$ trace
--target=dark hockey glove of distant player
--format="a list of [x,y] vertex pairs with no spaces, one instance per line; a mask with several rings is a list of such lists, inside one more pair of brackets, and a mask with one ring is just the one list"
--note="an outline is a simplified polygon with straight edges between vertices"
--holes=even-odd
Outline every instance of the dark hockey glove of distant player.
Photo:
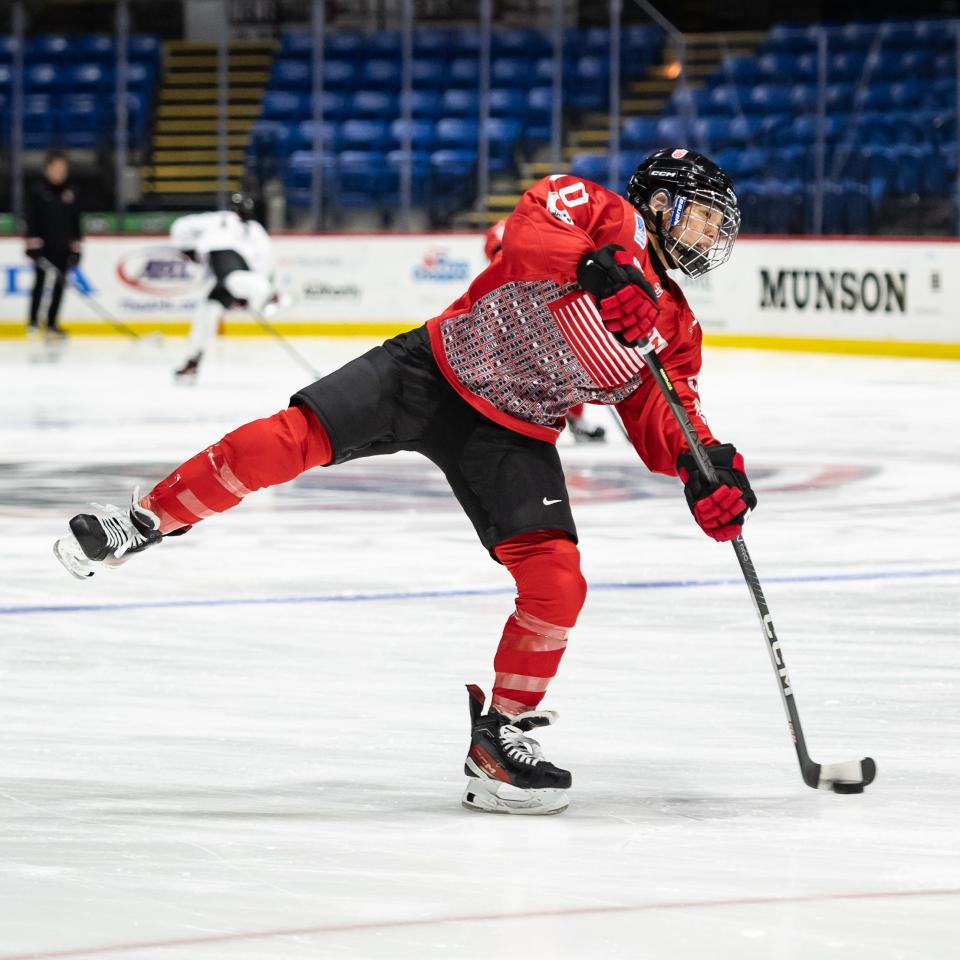
[[585,254],[578,265],[577,278],[579,285],[596,297],[602,321],[607,329],[625,346],[634,346],[649,336],[654,328],[659,310],[655,291],[643,274],[633,263],[632,259],[619,245],[611,244]]
[[746,474],[743,457],[731,443],[705,447],[720,483],[712,486],[702,474],[690,452],[685,452],[678,457],[677,466],[680,478],[683,482],[686,499],[696,521],[709,536],[718,541],[729,541],[740,535],[747,514],[756,507],[757,500]]

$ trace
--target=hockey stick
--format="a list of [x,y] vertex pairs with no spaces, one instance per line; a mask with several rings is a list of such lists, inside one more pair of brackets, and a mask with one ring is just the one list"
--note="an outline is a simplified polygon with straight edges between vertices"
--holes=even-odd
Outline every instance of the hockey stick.
[[[731,542],[761,623],[763,633],[773,665],[804,782],[811,787],[842,793],[859,793],[875,779],[876,765],[871,757],[831,764],[817,764],[808,754],[791,683],[789,679],[782,651],[757,573],[742,536],[738,536]],[[652,374],[681,429],[699,469],[711,484],[719,483],[716,471],[669,377],[649,340],[645,339],[637,345],[645,364]]]
[[323,375],[298,351],[288,341],[262,314],[248,307],[248,311],[258,324],[275,338],[280,345],[296,363],[306,370],[316,379],[320,379]]
[[[108,311],[87,291],[80,286],[74,286],[91,305],[100,318],[120,332],[138,340],[143,338],[140,334],[116,318]],[[52,271],[66,287],[66,277],[62,271],[45,258],[41,257],[36,261],[42,269]]]
[[629,435],[619,415],[613,406],[607,406],[608,409],[620,432],[625,439],[632,445]]

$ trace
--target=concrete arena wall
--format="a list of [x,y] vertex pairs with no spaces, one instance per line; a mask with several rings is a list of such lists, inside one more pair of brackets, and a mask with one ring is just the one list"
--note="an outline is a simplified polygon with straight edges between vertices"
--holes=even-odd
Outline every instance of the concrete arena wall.
[[[738,241],[730,263],[698,281],[683,280],[683,287],[703,327],[708,345],[960,358],[960,243],[951,241],[862,238],[743,238]],[[281,235],[275,237],[276,285],[289,296],[290,304],[274,318],[274,325],[285,334],[333,335],[358,334],[387,335],[417,325],[450,305],[485,264],[481,237],[475,234]],[[74,334],[115,333],[83,294],[88,293],[111,315],[140,332],[186,333],[193,308],[207,290],[202,271],[170,246],[165,236],[92,237],[86,241],[83,261],[63,306],[62,322]],[[21,335],[34,273],[18,238],[0,239],[0,337]],[[227,315],[226,333],[240,335],[264,332],[240,310]]]

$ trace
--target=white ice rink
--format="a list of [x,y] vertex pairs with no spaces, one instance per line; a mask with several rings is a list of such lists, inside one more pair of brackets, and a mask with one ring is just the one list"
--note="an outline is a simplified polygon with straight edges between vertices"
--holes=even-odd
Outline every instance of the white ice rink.
[[[514,591],[506,573],[488,559],[433,467],[411,454],[311,472],[85,583],[71,579],[51,556],[51,543],[88,499],[120,502],[238,424],[277,411],[306,378],[270,340],[222,342],[194,389],[173,386],[169,372],[180,347],[79,339],[51,352],[22,341],[0,341],[0,960],[296,960],[300,958],[742,960],[954,960],[960,956],[960,459],[960,364],[707,350],[700,390],[715,433],[744,451],[761,504],[744,531],[778,628],[813,759],[824,762],[874,756],[878,780],[859,797],[816,792],[802,785],[760,628],[731,549],[706,539],[690,518],[677,481],[650,476],[619,435],[604,447],[562,445],[591,594],[545,705],[561,711],[560,723],[541,737],[549,758],[575,773],[570,810],[557,818],[512,818],[469,813],[459,806],[468,729],[466,681],[490,687],[493,655]],[[361,341],[297,342],[324,371],[366,348]]]

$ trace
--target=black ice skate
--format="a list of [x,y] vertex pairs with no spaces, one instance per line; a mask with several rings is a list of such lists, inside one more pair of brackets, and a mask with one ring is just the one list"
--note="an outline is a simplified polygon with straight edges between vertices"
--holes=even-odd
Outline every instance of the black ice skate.
[[69,521],[71,533],[56,541],[53,548],[55,556],[73,576],[83,579],[93,576],[95,564],[102,563],[108,566],[117,566],[125,562],[129,555],[140,552],[163,539],[159,529],[159,517],[139,505],[139,486],[134,491],[130,508],[122,509],[112,505],[93,504],[101,514],[78,514]]
[[544,815],[562,812],[569,804],[567,792],[572,782],[571,774],[545,760],[539,742],[523,734],[534,728],[548,725],[556,720],[556,713],[551,711],[529,711],[510,718],[492,710],[481,716],[485,698],[483,691],[473,684],[467,686],[470,699],[471,743],[464,767],[468,782],[461,803],[468,809],[488,812],[528,815]]
[[567,424],[576,443],[604,442],[606,434],[605,429],[601,426],[597,426],[591,429],[583,425],[579,420],[569,417],[567,420]]
[[191,383],[195,381],[202,357],[202,353],[198,353],[184,362],[183,365],[174,371],[174,377],[177,382]]

